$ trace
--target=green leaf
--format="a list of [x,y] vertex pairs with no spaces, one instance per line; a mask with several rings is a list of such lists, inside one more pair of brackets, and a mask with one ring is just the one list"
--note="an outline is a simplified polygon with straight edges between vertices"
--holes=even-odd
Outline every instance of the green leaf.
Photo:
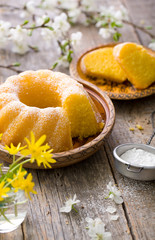
[[33,31],[33,29],[32,29],[28,32],[28,36],[30,36],[31,38]]
[[115,22],[111,22],[111,26],[113,29],[116,25],[116,23]]
[[29,23],[28,19],[27,21],[26,19],[22,25],[23,26]]
[[55,69],[58,64],[58,62],[55,62],[50,69],[51,70]]
[[48,18],[47,16],[44,20],[43,25],[47,24],[50,20],[49,16]]
[[148,30],[152,30],[152,26],[146,26],[145,28]]
[[123,27],[123,24],[117,24],[117,22],[115,26],[119,28]]
[[115,32],[113,36],[114,41],[118,41],[121,36],[122,35],[118,32]]
[[21,65],[21,64],[22,63],[16,62],[12,64],[12,66],[17,67]]
[[[30,31],[29,29],[28,36],[32,36],[33,30],[35,29],[31,29]],[[32,23],[31,28],[33,28],[37,25],[33,24]]]
[[52,31],[54,30],[53,27],[49,26],[47,26],[48,29]]
[[70,49],[67,56],[67,60],[70,64],[72,60],[72,55],[73,51],[71,50]]
[[111,22],[111,26],[112,28],[116,27],[120,28],[123,27],[123,24],[119,24],[115,22]]
[[101,25],[101,27],[107,27],[108,25],[108,23],[107,22],[103,22]]
[[67,41],[62,45],[60,45],[61,50],[64,52],[66,52],[66,48],[69,44],[69,41]]
[[40,51],[39,50],[39,49],[37,46],[33,46],[29,45],[30,48],[36,52]]

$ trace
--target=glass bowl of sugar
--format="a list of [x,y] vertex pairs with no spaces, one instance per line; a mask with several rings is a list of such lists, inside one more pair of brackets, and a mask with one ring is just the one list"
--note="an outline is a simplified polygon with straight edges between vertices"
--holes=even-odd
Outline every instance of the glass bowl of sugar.
[[118,146],[114,149],[113,153],[115,160],[115,166],[118,171],[123,175],[130,178],[138,180],[148,181],[155,180],[155,148],[151,146],[144,144],[143,144],[126,143]]

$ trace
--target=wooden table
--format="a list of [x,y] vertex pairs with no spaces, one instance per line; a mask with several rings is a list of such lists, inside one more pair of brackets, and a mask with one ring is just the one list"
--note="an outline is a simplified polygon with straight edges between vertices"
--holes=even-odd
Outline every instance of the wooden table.
[[[88,217],[94,218],[99,217],[106,223],[106,229],[112,233],[113,239],[118,240],[127,240],[131,239],[142,240],[155,240],[155,182],[142,182],[129,179],[119,174],[114,167],[114,160],[112,152],[117,145],[128,142],[141,143],[146,143],[152,132],[152,127],[150,121],[151,112],[155,109],[155,95],[141,99],[127,101],[113,100],[116,112],[116,120],[114,128],[111,134],[106,142],[96,154],[84,161],[66,168],[49,170],[29,170],[32,172],[36,186],[37,195],[32,195],[32,201],[29,201],[29,207],[27,217],[22,225],[16,231],[6,234],[1,234],[0,239],[23,240],[47,240],[84,240],[89,239],[86,228],[86,223],[85,218]],[[30,52],[23,57],[14,54],[10,51],[0,50],[0,60],[1,64],[8,64],[12,62],[18,61],[22,62],[21,69],[32,69],[49,68],[54,58],[54,47],[51,45],[51,51],[45,47],[42,41],[39,46],[45,49],[37,53]],[[136,24],[140,24],[141,20],[144,20],[146,25],[152,25],[155,33],[155,4],[154,0],[143,0],[139,1],[133,0],[109,0],[101,3],[118,5],[123,2],[129,11],[130,20]],[[109,221],[108,216],[104,211],[109,205],[116,205],[109,200],[104,200],[107,195],[108,191],[106,187],[109,181],[118,185],[122,192],[124,203],[116,206],[120,218],[116,221]],[[147,46],[150,41],[150,37],[142,32],[130,26],[126,25],[122,30],[123,34],[121,41],[134,41],[143,44]],[[91,45],[95,45],[106,42],[98,36],[94,27],[87,28],[80,26],[74,28],[82,31],[84,35],[82,45],[79,47],[87,49]],[[60,207],[62,207],[67,197],[74,195],[76,193],[81,202],[77,207],[79,213],[72,212],[68,214],[60,213]],[[18,14],[2,11],[0,13],[6,19],[12,20],[15,24],[18,19]],[[0,79],[2,83],[7,77],[15,73],[8,70],[0,69]],[[133,132],[128,129],[135,126],[137,124],[143,125],[144,130],[141,131],[137,129]],[[9,3],[18,5],[17,1],[10,0]],[[155,139],[153,139],[152,146],[155,146]],[[79,49],[76,49],[76,54],[78,54]],[[0,3],[6,2],[1,0]]]

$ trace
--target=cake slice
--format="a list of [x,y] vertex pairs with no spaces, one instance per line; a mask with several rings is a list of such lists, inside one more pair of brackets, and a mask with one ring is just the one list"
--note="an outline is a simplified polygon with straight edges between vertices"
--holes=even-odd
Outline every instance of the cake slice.
[[119,83],[125,82],[124,81],[127,79],[126,75],[118,63],[115,59],[113,55],[113,47],[107,47],[103,48],[100,48],[96,50],[90,52],[85,55],[84,56],[81,61],[81,69],[83,73],[89,76],[94,77],[98,77],[102,78]]
[[146,49],[142,46],[135,43],[126,42],[128,43],[123,43],[118,45],[114,47],[113,53],[114,57],[116,60],[124,70],[126,73],[128,80],[132,83],[135,88],[140,89],[144,89],[148,87],[154,82],[155,82],[155,55],[150,51]]

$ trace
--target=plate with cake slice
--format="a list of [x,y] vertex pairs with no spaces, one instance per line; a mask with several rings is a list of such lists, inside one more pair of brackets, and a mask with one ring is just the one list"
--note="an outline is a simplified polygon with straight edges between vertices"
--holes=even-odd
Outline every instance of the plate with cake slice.
[[119,100],[135,99],[145,97],[151,95],[155,93],[155,52],[141,45],[134,43],[128,42],[123,43],[115,44],[114,43],[103,45],[98,46],[94,48],[89,49],[80,53],[78,57],[75,56],[70,66],[70,75],[79,81],[84,80],[90,83],[94,84],[107,94],[111,99],[121,99]]

